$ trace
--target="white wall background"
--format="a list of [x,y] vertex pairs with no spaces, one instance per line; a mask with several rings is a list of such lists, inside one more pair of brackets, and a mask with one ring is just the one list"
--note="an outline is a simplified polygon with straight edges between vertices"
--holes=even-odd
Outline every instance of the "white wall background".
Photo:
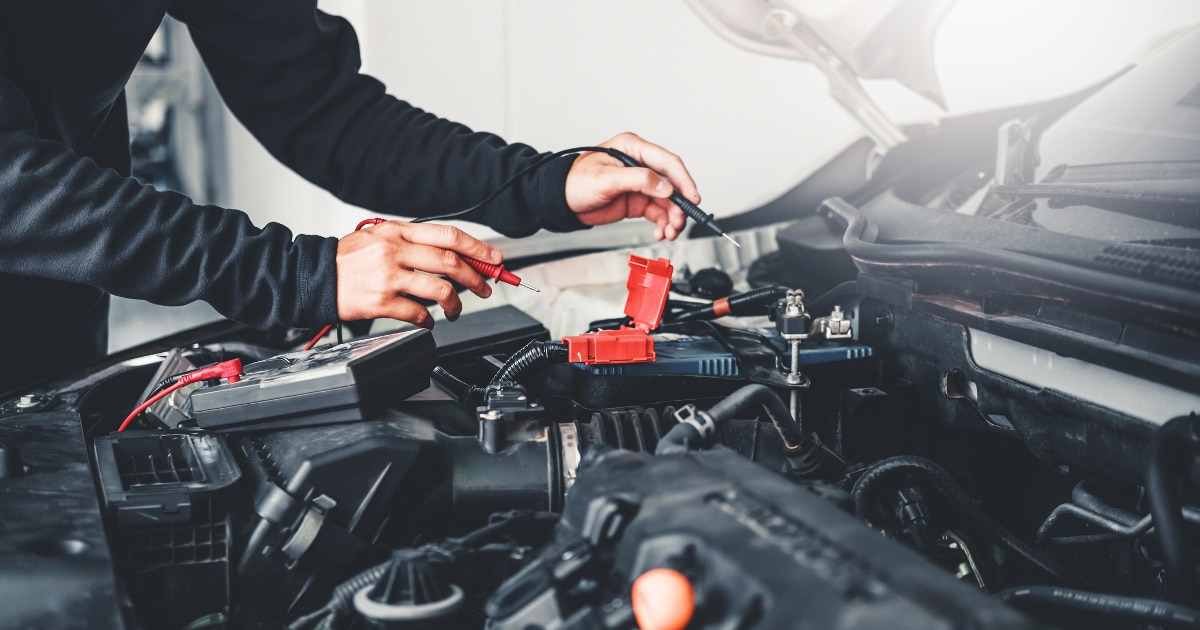
[[[732,47],[705,26],[681,0],[322,0],[323,10],[344,16],[356,26],[362,43],[365,70],[381,79],[395,95],[442,116],[547,150],[601,141],[623,130],[635,131],[683,156],[700,187],[706,210],[722,215],[753,208],[781,194],[858,134],[858,125],[828,97],[825,79],[812,67],[798,62],[763,57]],[[961,0],[945,18],[935,44],[936,60],[951,113],[961,113],[1066,94],[1116,71],[1151,37],[1200,21],[1200,3],[1193,0]],[[349,207],[280,166],[231,117],[229,124],[230,206],[247,211],[259,225],[277,220],[297,232],[341,236],[369,213]],[[938,108],[884,80],[867,86],[888,115],[905,122],[941,116]],[[211,310],[197,305],[176,328],[214,317]],[[131,317],[126,305],[116,304],[113,319]],[[138,328],[144,339],[165,333],[149,326]],[[138,339],[115,337],[111,347],[125,347]],[[486,237],[490,231],[470,225],[471,232]],[[554,238],[545,232],[531,238]]]
[[[546,150],[600,141],[630,129],[684,156],[704,196],[706,209],[719,215],[750,209],[777,196],[857,134],[858,125],[828,97],[825,79],[807,64],[761,56],[732,47],[705,26],[681,0],[326,0],[321,8],[352,20],[362,41],[366,71],[381,79],[395,95],[442,116]],[[965,112],[1065,94],[1089,84],[1120,68],[1148,38],[1200,20],[1200,2],[1185,0],[960,0],[943,21],[935,46],[937,63],[951,112]],[[301,232],[342,235],[365,213],[344,211],[341,203],[277,165],[236,123],[231,123],[231,203],[261,221],[280,221]],[[940,110],[893,83],[879,80],[867,86],[888,114],[905,121],[936,117]]]

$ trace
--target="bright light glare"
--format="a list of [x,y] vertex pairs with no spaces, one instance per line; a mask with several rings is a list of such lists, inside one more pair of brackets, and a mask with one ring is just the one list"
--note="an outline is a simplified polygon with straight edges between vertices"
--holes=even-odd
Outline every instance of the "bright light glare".
[[973,111],[1061,96],[1091,85],[1123,68],[1150,40],[1200,21],[1200,2],[1189,0],[1098,1],[1094,0],[961,0],[944,18],[936,43],[935,60],[951,112]]

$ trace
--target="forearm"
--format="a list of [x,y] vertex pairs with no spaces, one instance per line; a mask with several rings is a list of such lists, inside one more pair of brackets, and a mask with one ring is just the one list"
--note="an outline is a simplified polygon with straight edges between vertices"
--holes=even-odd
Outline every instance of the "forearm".
[[[380,82],[359,72],[358,40],[347,21],[318,12],[313,1],[265,0],[248,4],[238,0],[178,1],[171,13],[188,24],[198,48],[230,109],[271,153],[298,173],[346,201],[376,211],[412,217],[425,217],[455,211],[475,204],[511,175],[542,156],[530,146],[506,143],[500,138],[439,118],[388,95]],[[564,185],[570,162],[564,159],[524,178],[511,190],[469,217],[511,236],[528,235],[541,227],[561,231],[583,228],[565,202]]]
[[178,193],[158,191],[74,155],[60,144],[42,139],[29,130],[0,128],[0,192],[0,272],[94,285],[112,294],[172,305],[204,299],[225,316],[259,327],[277,324],[312,327],[335,316],[335,240],[309,236],[293,239],[288,229],[272,224],[261,230],[252,225],[245,213],[195,204]]

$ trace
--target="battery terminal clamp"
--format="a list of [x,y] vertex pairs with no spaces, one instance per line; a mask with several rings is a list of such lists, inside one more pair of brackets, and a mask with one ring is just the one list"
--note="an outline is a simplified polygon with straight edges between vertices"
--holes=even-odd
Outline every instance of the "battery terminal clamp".
[[625,326],[616,330],[602,330],[597,332],[563,337],[562,341],[567,345],[569,361],[588,365],[605,364],[620,364],[650,362],[655,361],[654,341],[649,332],[659,328],[670,288],[673,269],[670,260],[665,258],[651,259],[631,255],[629,261],[630,273],[627,283],[628,294],[624,313],[632,319],[632,326]]

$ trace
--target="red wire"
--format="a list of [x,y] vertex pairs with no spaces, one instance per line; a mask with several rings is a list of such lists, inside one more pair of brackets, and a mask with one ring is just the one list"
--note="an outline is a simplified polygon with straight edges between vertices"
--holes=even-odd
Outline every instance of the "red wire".
[[223,378],[232,383],[238,382],[242,371],[242,362],[236,358],[206,367],[197,369],[180,376],[176,382],[151,397],[136,408],[133,412],[129,414],[118,428],[118,432],[122,432],[128,428],[136,417],[152,405],[178,389],[197,382],[210,379]]
[[328,325],[321,329],[320,332],[302,349],[305,351],[309,350],[316,345],[318,341],[326,335],[331,329],[333,325]]
[[118,429],[118,432],[122,432],[127,429],[134,419],[152,405],[173,392],[191,383],[181,379],[181,380],[163,390],[156,394],[140,405],[131,413],[127,416]]

